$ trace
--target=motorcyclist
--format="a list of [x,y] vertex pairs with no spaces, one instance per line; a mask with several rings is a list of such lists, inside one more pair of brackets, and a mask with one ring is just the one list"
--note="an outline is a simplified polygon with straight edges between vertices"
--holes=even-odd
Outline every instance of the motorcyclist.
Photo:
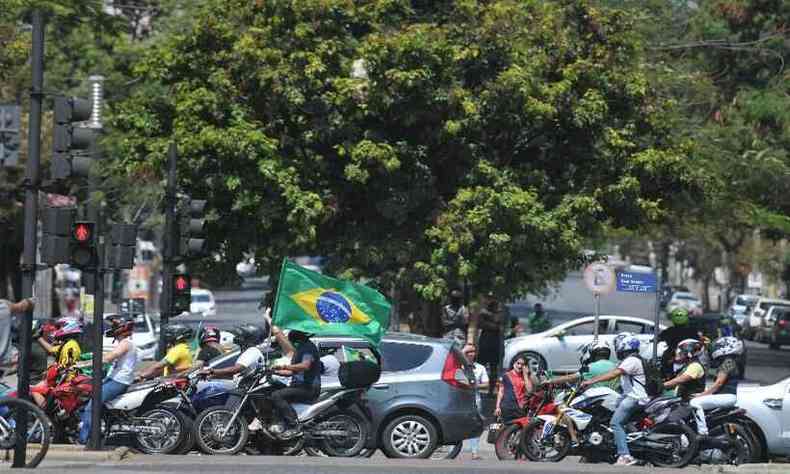
[[682,364],[674,377],[663,384],[666,389],[676,388],[676,395],[687,401],[691,399],[692,394],[704,392],[705,388],[705,371],[704,367],[700,361],[700,357],[704,349],[704,345],[698,340],[694,339],[686,339],[677,345],[675,360]]
[[[48,354],[53,355],[59,370],[63,369],[67,370],[71,368],[80,360],[81,352],[81,348],[78,341],[82,334],[82,326],[77,320],[67,320],[59,322],[60,328],[56,330],[51,334],[54,344],[51,344],[43,334],[39,331],[37,342]],[[45,378],[31,388],[31,396],[37,405],[43,408],[46,403],[46,396],[51,388],[55,380],[48,380]]]
[[169,347],[164,358],[143,371],[139,375],[139,379],[143,380],[161,375],[167,376],[174,375],[185,372],[191,369],[193,364],[192,355],[188,343],[194,333],[192,329],[182,324],[173,324],[164,329],[165,333],[165,339]]
[[[129,387],[134,381],[134,372],[137,361],[137,350],[131,336],[134,329],[134,320],[130,318],[115,318],[109,321],[110,326],[105,333],[105,337],[112,337],[114,344],[113,350],[102,356],[102,363],[113,363],[102,385],[101,399],[103,404],[118,397],[127,391]],[[91,414],[92,400],[86,405],[81,417],[81,423],[79,437],[79,442],[83,444],[87,442],[91,429]]]
[[708,432],[704,411],[710,409],[735,406],[737,399],[737,388],[740,376],[737,359],[744,351],[744,343],[734,336],[718,338],[713,344],[711,350],[712,366],[717,368],[717,374],[714,382],[707,390],[693,394],[690,404],[694,409],[698,432],[701,436],[706,436]]
[[272,404],[287,425],[286,430],[279,436],[285,440],[292,439],[303,434],[297,415],[290,402],[310,403],[319,397],[321,385],[320,368],[320,358],[318,349],[310,339],[311,334],[297,330],[290,330],[286,337],[278,327],[274,325],[273,332],[285,355],[291,359],[289,364],[278,365],[272,368],[278,375],[291,376],[290,385],[274,391],[271,395]]
[[262,327],[252,324],[239,325],[231,331],[234,335],[234,341],[239,347],[242,352],[233,366],[218,369],[216,368],[208,368],[203,370],[204,374],[215,377],[228,378],[238,374],[248,374],[253,372],[262,366],[265,362],[264,355],[259,346],[264,342],[268,334],[268,326]]
[[664,377],[668,378],[673,376],[675,372],[673,365],[675,353],[678,345],[681,341],[689,339],[699,339],[700,335],[698,331],[690,326],[689,312],[684,308],[676,308],[667,315],[673,326],[662,331],[658,337],[658,342],[665,342],[667,347],[662,356],[662,369]]
[[[544,382],[544,385],[574,383],[580,380],[588,380],[610,372],[617,367],[615,363],[610,360],[611,354],[611,349],[605,341],[599,341],[584,348],[585,354],[585,359],[582,366],[583,370],[576,373],[554,378]],[[618,382],[616,378],[606,382],[601,382],[595,386],[604,386],[611,387]]]
[[207,364],[213,359],[222,355],[223,351],[219,343],[221,334],[219,328],[212,326],[206,326],[202,328],[200,336],[200,349],[196,358],[196,365],[203,366]]
[[622,395],[610,422],[614,435],[618,458],[615,465],[626,466],[636,464],[636,460],[630,455],[624,425],[637,408],[640,401],[644,401],[649,398],[645,388],[647,384],[643,362],[639,356],[640,340],[631,333],[621,333],[616,336],[614,342],[617,357],[621,362],[616,368],[604,374],[592,378],[581,383],[581,389],[619,377],[622,390]]

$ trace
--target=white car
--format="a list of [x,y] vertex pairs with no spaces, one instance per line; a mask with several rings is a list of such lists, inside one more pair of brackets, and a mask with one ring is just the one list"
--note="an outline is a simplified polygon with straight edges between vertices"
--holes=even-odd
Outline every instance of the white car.
[[[513,338],[505,341],[503,367],[509,368],[514,358],[518,355],[526,356],[532,370],[536,372],[542,369],[565,373],[576,372],[580,367],[580,349],[593,341],[595,324],[593,315],[561,324],[544,332]],[[640,350],[642,357],[652,358],[654,329],[654,323],[648,320],[634,317],[611,315],[601,315],[599,322],[599,339],[607,342],[612,349],[612,360],[617,362],[613,342],[616,335],[623,332],[630,332],[636,334],[642,342]],[[661,345],[659,345],[659,354],[663,352]],[[659,332],[666,328],[659,325]]]
[[703,306],[702,301],[693,294],[688,292],[675,292],[672,296],[667,304],[666,309],[668,313],[677,308],[682,308],[687,309],[690,315],[702,315],[703,311]]
[[740,384],[737,393],[737,406],[745,410],[748,418],[755,422],[761,433],[757,433],[760,438],[764,439],[768,457],[790,456],[790,377],[777,383],[767,386]]
[[190,313],[202,315],[204,317],[216,317],[216,305],[213,293],[209,290],[197,288],[193,288],[191,291],[191,296]]
[[766,315],[772,306],[790,307],[790,301],[786,300],[760,297],[759,299],[752,309],[751,313],[749,313],[745,330],[747,338],[752,339],[757,335],[764,323],[763,319]]
[[[143,360],[153,360],[155,357],[159,336],[158,327],[154,324],[149,315],[136,315],[134,319],[135,323],[132,339],[138,351],[138,359]],[[111,351],[113,347],[113,338],[107,337],[103,337],[103,352]],[[117,314],[104,314],[105,320],[111,316],[117,316]]]

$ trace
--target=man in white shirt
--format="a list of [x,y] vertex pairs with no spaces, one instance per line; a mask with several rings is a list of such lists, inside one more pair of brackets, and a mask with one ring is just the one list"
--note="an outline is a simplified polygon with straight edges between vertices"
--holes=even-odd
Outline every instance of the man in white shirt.
[[[487,389],[489,384],[489,379],[488,374],[485,368],[482,364],[475,362],[477,354],[477,350],[475,346],[470,344],[464,347],[463,352],[468,361],[474,364],[473,367],[475,382],[478,389],[476,393],[477,401],[477,405],[481,407],[482,401],[480,395],[480,390]],[[480,438],[469,438],[469,446],[472,452],[472,460],[480,460],[479,449]]]
[[265,359],[258,345],[262,343],[265,337],[265,331],[252,323],[237,327],[233,331],[235,335],[234,342],[239,345],[242,352],[233,366],[222,369],[207,368],[203,372],[211,376],[228,378],[237,374],[247,375],[255,371],[265,363]]

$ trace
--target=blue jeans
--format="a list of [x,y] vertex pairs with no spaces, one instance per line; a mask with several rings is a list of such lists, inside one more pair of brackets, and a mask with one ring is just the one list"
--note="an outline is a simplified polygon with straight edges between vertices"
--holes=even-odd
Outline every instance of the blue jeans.
[[627,443],[627,437],[623,425],[627,421],[638,406],[638,401],[630,397],[623,397],[617,407],[611,419],[611,426],[614,433],[614,438],[618,456],[626,456],[630,455]]
[[[104,379],[102,386],[102,394],[101,399],[103,404],[121,395],[127,391],[129,385],[123,384],[111,379]],[[91,413],[92,411],[92,399],[86,405],[81,416],[81,421],[82,425],[80,429],[79,437],[79,441],[82,445],[86,444],[90,436],[92,421]]]

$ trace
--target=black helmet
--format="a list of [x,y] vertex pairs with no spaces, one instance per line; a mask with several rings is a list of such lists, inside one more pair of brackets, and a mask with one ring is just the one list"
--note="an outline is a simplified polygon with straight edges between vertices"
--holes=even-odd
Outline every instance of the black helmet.
[[314,334],[312,334],[297,330],[290,330],[288,334],[288,340],[292,343],[301,343],[305,341]]
[[168,344],[176,344],[181,342],[185,342],[193,337],[194,332],[191,328],[186,326],[182,324],[174,324],[168,326],[165,330],[165,339]]
[[231,332],[234,334],[234,342],[243,348],[255,346],[262,343],[266,335],[262,328],[253,324],[246,324],[235,327]]
[[117,338],[118,335],[125,333],[131,333],[134,329],[134,321],[132,318],[119,316],[112,316],[106,319],[106,326],[105,337]]

